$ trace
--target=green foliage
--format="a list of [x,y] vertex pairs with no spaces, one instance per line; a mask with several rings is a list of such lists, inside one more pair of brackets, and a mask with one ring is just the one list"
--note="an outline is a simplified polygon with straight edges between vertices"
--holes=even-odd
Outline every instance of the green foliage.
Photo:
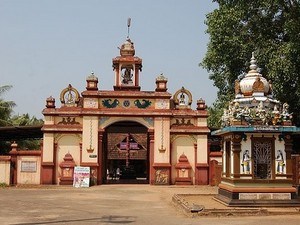
[[5,183],[1,182],[0,184],[0,188],[4,188],[10,186]]
[[[12,115],[13,110],[12,110],[15,105],[16,105],[14,102],[10,101],[5,101],[2,97],[1,99],[1,94],[2,94],[11,89],[12,86],[7,85],[5,86],[0,86],[0,126],[28,126],[39,125],[43,124],[43,120],[42,119],[38,119],[35,117],[30,117],[29,114],[17,115]],[[21,149],[39,149],[40,147],[40,140],[28,139],[26,140],[17,140],[18,147]],[[0,141],[0,153],[3,154],[7,154],[10,150],[11,149],[10,145],[11,145],[10,141]]]
[[8,85],[4,85],[6,86],[0,86],[0,122],[0,126],[5,126],[10,125],[9,122],[8,122],[12,112],[12,109],[15,105],[16,104],[12,101],[5,101],[1,96],[3,94],[12,88],[12,86]]
[[[234,94],[234,80],[241,74],[248,71],[249,61],[251,57],[251,53],[254,51],[259,66],[261,67],[263,76],[268,79],[272,80],[273,84],[275,97],[282,102],[286,102],[290,105],[290,109],[294,114],[294,122],[300,124],[300,115],[298,111],[300,107],[300,41],[300,4],[298,0],[260,0],[248,1],[226,0],[214,0],[219,4],[219,8],[208,14],[206,22],[208,27],[207,32],[210,36],[210,40],[205,58],[200,65],[207,69],[210,74],[210,79],[214,81],[214,85],[219,89],[218,94],[218,99],[211,109],[211,113],[220,111],[219,107],[223,107],[229,96]],[[217,126],[217,118],[209,119]],[[218,117],[222,114],[219,113],[210,115],[214,117]]]
[[43,120],[42,119],[38,119],[34,116],[30,117],[28,113],[20,115],[15,115],[13,116],[9,119],[9,123],[15,126],[28,126],[37,125],[41,125],[43,124]]

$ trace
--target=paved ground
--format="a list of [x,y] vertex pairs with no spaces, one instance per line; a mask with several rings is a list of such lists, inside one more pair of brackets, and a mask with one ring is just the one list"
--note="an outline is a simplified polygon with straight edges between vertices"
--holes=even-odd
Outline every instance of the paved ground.
[[[224,206],[214,201],[206,194],[216,194],[216,187],[202,186],[185,187],[171,186],[127,185],[103,185],[82,189],[78,189],[70,187],[47,186],[31,188],[0,188],[0,224],[16,224],[20,225],[47,224],[80,224],[139,224],[176,225],[174,224],[186,225],[203,224],[207,225],[218,224],[248,225],[255,224],[270,225],[283,224],[296,225],[300,224],[300,214],[271,216],[235,216],[213,217],[198,216],[193,218],[186,215],[176,208],[172,202],[172,196],[175,194],[201,194],[207,196],[203,198],[200,197],[189,199],[203,205],[207,208],[224,208]],[[279,212],[283,211],[296,210],[294,209],[277,209]]]

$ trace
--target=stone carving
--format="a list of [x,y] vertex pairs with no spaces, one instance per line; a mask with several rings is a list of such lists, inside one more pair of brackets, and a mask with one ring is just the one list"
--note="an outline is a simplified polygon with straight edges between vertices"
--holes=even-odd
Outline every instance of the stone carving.
[[155,183],[158,184],[168,184],[168,177],[167,170],[160,169],[156,171],[155,176]]

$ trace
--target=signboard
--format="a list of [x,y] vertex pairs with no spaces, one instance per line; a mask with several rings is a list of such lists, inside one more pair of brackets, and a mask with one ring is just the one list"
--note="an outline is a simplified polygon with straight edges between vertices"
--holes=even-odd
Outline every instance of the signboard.
[[[138,143],[132,142],[130,142],[129,145],[129,149],[138,150],[139,150],[139,148]],[[121,142],[120,145],[120,149],[122,150],[126,150],[127,148],[127,143],[125,142]]]
[[21,161],[21,172],[36,172],[37,170],[37,162],[35,161]]
[[85,167],[75,166],[74,169],[74,174],[73,187],[79,188],[80,187],[89,187],[90,177],[90,167]]

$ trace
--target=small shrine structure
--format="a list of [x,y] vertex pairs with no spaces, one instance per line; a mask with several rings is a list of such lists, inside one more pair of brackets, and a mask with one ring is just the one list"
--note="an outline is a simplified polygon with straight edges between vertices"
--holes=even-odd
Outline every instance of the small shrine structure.
[[[86,90],[80,93],[77,89],[70,84],[60,92],[58,107],[56,100],[51,96],[46,99],[46,107],[43,111],[44,118],[43,135],[43,144],[41,164],[41,184],[64,184],[66,167],[65,156],[72,158],[72,165],[91,167],[91,178],[95,184],[118,183],[145,183],[163,185],[175,184],[179,180],[188,179],[188,184],[208,184],[208,148],[207,137],[210,131],[207,126],[207,119],[208,115],[204,99],[198,99],[196,111],[191,108],[193,100],[190,91],[182,87],[173,95],[167,91],[167,78],[161,73],[155,80],[156,87],[154,91],[141,91],[140,82],[140,77],[142,69],[142,59],[136,56],[134,44],[129,37],[120,47],[120,54],[112,60],[114,75],[114,83],[113,90],[101,90],[101,80],[92,72],[86,79]],[[180,161],[180,157],[183,153],[190,166],[179,169],[187,171],[183,178],[176,167]],[[72,177],[70,173],[67,178]],[[68,168],[68,172],[73,170]]]
[[266,80],[259,71],[256,60],[253,52],[250,64],[250,71],[245,75],[239,77],[235,82],[235,96],[234,100],[230,102],[228,109],[225,109],[222,117],[222,128],[212,133],[215,135],[220,135],[223,140],[223,165],[221,182],[219,186],[219,192],[216,198],[225,204],[231,206],[286,206],[300,203],[296,198],[296,189],[292,185],[292,163],[291,159],[292,143],[292,133],[299,132],[299,128],[292,126],[292,115],[288,112],[289,107],[287,103],[282,104],[273,97],[273,89],[271,81]]

